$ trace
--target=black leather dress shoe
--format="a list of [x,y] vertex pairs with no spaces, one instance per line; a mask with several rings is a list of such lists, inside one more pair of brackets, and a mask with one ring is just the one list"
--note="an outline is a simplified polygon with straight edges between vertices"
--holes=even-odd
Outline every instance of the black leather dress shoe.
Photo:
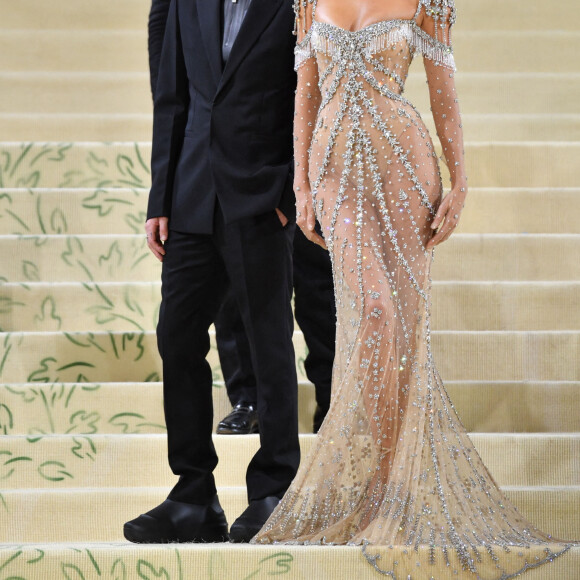
[[260,530],[280,501],[279,497],[270,496],[263,499],[252,501],[246,510],[235,520],[230,529],[230,538],[232,542],[249,542]]
[[241,402],[234,406],[232,410],[218,425],[216,432],[219,434],[245,434],[258,433],[259,429],[258,424],[258,416],[255,404]]
[[225,515],[216,495],[208,505],[197,505],[179,502],[168,499],[155,508],[124,525],[124,536],[128,541],[136,543],[174,543],[197,542],[224,542],[229,540]]

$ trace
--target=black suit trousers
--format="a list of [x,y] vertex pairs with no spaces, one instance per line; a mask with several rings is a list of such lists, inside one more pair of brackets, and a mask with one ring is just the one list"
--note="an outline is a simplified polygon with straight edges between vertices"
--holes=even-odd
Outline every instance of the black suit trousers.
[[209,331],[229,286],[242,316],[256,377],[260,438],[260,447],[248,466],[246,481],[249,501],[271,496],[282,496],[296,473],[300,457],[298,437],[297,384],[292,336],[293,320],[291,307],[292,285],[292,247],[293,223],[283,229],[275,211],[225,224],[218,208],[213,234],[195,234],[170,231],[162,271],[162,301],[157,331],[159,350],[163,361],[164,405],[168,436],[169,462],[173,472],[181,478],[168,496],[173,500],[191,503],[205,503],[216,491],[213,472],[218,460],[212,439],[213,408],[212,399],[212,371],[206,358],[210,348]]

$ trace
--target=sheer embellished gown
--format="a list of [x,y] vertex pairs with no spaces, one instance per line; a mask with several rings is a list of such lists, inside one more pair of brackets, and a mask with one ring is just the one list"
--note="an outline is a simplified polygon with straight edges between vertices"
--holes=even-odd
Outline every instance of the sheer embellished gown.
[[[433,233],[430,226],[442,197],[442,184],[433,142],[417,110],[402,95],[410,63],[417,53],[423,55],[436,128],[453,184],[464,177],[462,132],[454,82],[454,63],[449,32],[456,16],[452,0],[420,0],[413,19],[386,19],[352,32],[316,17],[317,0],[296,0],[297,28],[296,68],[299,76],[296,103],[295,138],[297,171],[307,166],[315,211],[333,262],[337,313],[337,332],[331,408],[308,457],[303,460],[298,475],[283,499],[253,543],[360,544],[373,567],[394,578],[431,578],[437,565],[464,578],[504,579],[557,557],[570,546],[548,537],[526,521],[500,491],[475,450],[448,397],[433,361],[430,339],[430,266],[433,253],[425,248]],[[393,564],[386,552],[378,559],[372,545],[405,548]]]

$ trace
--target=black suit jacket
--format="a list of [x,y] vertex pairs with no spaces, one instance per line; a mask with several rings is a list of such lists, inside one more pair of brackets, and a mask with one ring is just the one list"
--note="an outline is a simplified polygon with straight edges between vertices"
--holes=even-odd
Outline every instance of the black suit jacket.
[[221,0],[171,0],[155,93],[152,163],[152,186],[149,198],[148,217],[170,217],[170,229],[192,233],[211,233],[216,203],[220,204],[226,223],[265,213],[279,207],[291,220],[294,216],[294,197],[292,187],[292,124],[296,78],[293,68],[293,51],[294,47],[292,3],[287,0],[253,0],[234,44],[230,58],[223,68],[221,54]]
[[170,5],[170,0],[152,0],[148,21],[148,47],[149,65],[151,89],[153,96],[155,93],[155,89],[157,81],[159,66],[168,14]]

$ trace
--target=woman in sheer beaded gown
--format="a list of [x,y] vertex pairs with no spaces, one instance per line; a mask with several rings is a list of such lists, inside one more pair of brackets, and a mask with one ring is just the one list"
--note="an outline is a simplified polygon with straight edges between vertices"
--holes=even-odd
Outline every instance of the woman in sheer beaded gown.
[[[295,126],[297,221],[311,240],[327,246],[333,262],[338,325],[331,408],[308,457],[304,460],[291,487],[253,543],[342,544],[362,545],[367,559],[379,571],[393,578],[438,578],[437,569],[481,579],[505,579],[555,558],[570,546],[552,539],[529,524],[502,494],[479,457],[458,418],[435,367],[430,346],[430,268],[433,247],[451,236],[462,210],[467,188],[459,108],[455,90],[450,30],[455,18],[454,0],[295,0],[297,29],[296,67],[298,74]],[[429,134],[417,110],[401,95],[411,61],[418,52],[423,56],[435,124],[451,179],[451,191],[444,197],[436,153]],[[396,565],[374,553],[371,545],[409,548],[398,552]],[[322,226],[324,240],[314,232],[314,215]]]

